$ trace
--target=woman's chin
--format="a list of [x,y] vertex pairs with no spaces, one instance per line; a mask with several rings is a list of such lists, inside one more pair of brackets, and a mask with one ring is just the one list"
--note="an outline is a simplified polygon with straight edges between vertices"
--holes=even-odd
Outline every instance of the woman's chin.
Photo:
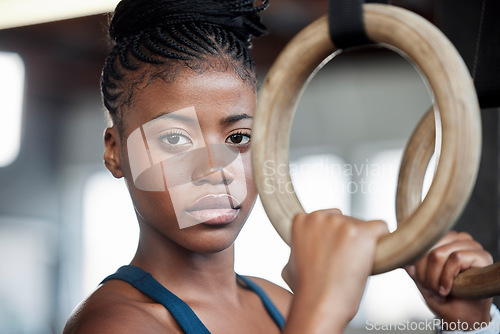
[[203,254],[210,254],[222,252],[232,246],[234,242],[234,238],[230,240],[211,240],[208,242],[200,242],[198,243],[192,242],[187,245],[184,245],[185,248],[193,252]]
[[183,247],[197,253],[215,253],[224,251],[233,244],[241,228],[238,228],[236,232],[234,228],[229,228],[233,226],[225,226],[227,227],[201,224],[200,225],[194,226],[191,231],[190,228],[185,229],[185,232],[192,232],[184,240]]

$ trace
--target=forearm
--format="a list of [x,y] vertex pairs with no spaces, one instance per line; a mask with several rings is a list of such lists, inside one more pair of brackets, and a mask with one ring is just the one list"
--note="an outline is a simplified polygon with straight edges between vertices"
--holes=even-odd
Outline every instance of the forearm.
[[326,333],[339,334],[343,333],[350,320],[348,315],[342,310],[338,304],[331,300],[327,300],[324,295],[321,297],[306,293],[296,293],[291,306],[283,334],[301,334],[305,333],[312,334],[321,334]]

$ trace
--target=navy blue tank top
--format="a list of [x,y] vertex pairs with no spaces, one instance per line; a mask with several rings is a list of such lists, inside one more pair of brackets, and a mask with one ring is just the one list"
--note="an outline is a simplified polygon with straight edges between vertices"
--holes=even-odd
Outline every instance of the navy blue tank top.
[[[194,312],[188,305],[153,278],[152,275],[137,267],[132,265],[128,265],[121,267],[113,274],[104,279],[101,283],[115,279],[125,281],[146,295],[164,306],[174,318],[186,334],[211,334]],[[255,292],[260,298],[264,306],[281,331],[283,329],[285,321],[282,315],[263,290],[257,284],[245,277],[237,275],[240,285]]]

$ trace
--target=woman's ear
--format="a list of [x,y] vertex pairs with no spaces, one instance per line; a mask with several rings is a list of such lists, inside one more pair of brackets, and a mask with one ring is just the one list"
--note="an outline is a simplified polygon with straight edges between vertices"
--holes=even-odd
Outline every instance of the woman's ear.
[[103,155],[104,163],[108,170],[112,173],[115,178],[119,178],[123,177],[123,172],[121,162],[121,151],[120,138],[117,127],[115,126],[105,129],[104,138],[105,150]]

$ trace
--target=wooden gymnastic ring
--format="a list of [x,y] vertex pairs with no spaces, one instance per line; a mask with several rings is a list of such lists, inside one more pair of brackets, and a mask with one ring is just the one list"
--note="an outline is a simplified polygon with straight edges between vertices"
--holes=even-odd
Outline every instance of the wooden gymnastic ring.
[[[412,134],[408,142],[401,162],[398,183],[396,199],[396,210],[397,220],[404,223],[414,210],[416,210],[421,202],[423,181],[428,164],[431,157],[434,152],[435,142],[435,123],[434,110],[431,108],[424,116]],[[500,261],[495,264],[481,268],[472,268],[461,273],[455,278],[451,293],[453,296],[465,298],[482,298],[500,295]]]
[[[435,150],[436,125],[435,123],[434,108],[430,108],[424,115],[410,137],[404,151],[400,166],[396,194],[396,216],[399,227],[408,222],[406,218],[410,216],[418,207],[422,201],[423,182],[429,162]],[[440,159],[437,157],[436,161]]]
[[[401,227],[391,234],[380,239],[377,246],[373,273],[380,273],[405,265],[423,254],[450,228],[466,203],[474,183],[478,168],[481,140],[480,118],[477,97],[468,71],[455,48],[438,29],[419,16],[406,10],[388,5],[366,4],[364,8],[364,19],[368,36],[374,41],[401,51],[420,69],[432,89],[440,114],[442,126],[442,142],[441,155],[433,182],[425,199]],[[326,15],[314,22],[299,33],[286,47],[273,65],[261,88],[252,135],[252,162],[257,187],[266,212],[278,233],[290,245],[291,222],[295,214],[304,211],[292,187],[285,187],[289,192],[276,193],[275,185],[292,185],[289,173],[283,173],[282,165],[289,166],[289,141],[292,118],[298,98],[311,73],[327,58],[337,50],[329,38]]]

